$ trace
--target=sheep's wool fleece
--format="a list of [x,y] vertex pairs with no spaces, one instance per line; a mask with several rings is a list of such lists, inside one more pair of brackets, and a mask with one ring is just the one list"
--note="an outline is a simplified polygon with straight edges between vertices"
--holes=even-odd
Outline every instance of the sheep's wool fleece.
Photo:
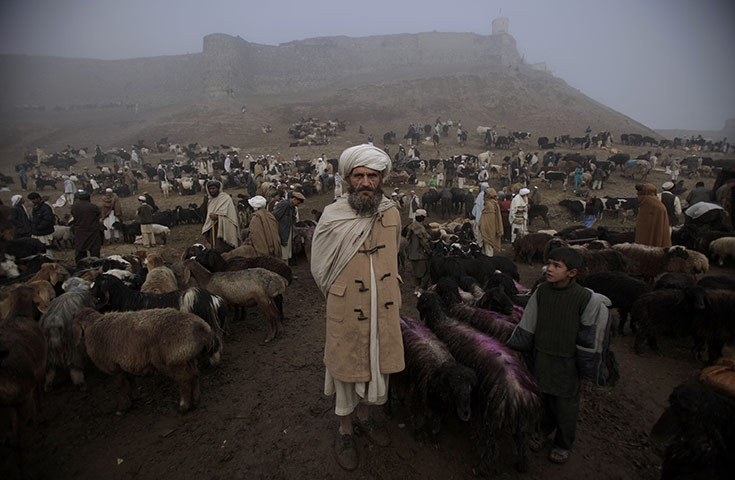
[[363,167],[382,172],[385,177],[391,170],[392,163],[390,158],[382,149],[366,144],[351,147],[342,152],[338,164],[338,169],[340,176],[344,178],[351,173],[352,170],[357,167]]
[[313,277],[325,298],[332,284],[359,249],[371,233],[371,227],[375,221],[378,214],[394,206],[394,202],[385,197],[382,198],[375,215],[367,216],[358,216],[349,204],[347,197],[341,197],[325,208],[314,232],[312,239],[311,270]]
[[206,221],[202,229],[202,234],[206,234],[214,225],[209,215],[213,213],[219,216],[216,230],[217,234],[217,238],[222,238],[222,240],[232,247],[236,247],[240,245],[240,232],[238,215],[231,197],[227,194],[220,190],[220,192],[216,198],[209,195]]

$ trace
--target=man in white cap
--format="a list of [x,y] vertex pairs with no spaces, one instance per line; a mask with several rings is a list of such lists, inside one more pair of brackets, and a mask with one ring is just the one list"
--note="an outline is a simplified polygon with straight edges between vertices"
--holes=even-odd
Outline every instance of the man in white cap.
[[250,220],[249,226],[250,236],[250,241],[257,254],[261,256],[269,256],[280,259],[282,254],[282,250],[279,235],[278,226],[278,222],[273,215],[265,207],[267,203],[266,199],[259,195],[248,199],[249,205],[254,209],[254,213]]
[[147,248],[155,246],[155,238],[152,227],[153,219],[152,221],[153,209],[148,203],[145,196],[138,196],[139,205],[137,212],[137,218],[140,223],[141,233],[144,247]]
[[669,219],[670,230],[675,226],[680,224],[680,217],[682,210],[680,199],[673,193],[674,183],[669,180],[662,185],[662,192],[659,198],[666,208]]
[[[384,196],[380,185],[392,166],[390,158],[382,149],[369,145],[359,145],[345,150],[340,157],[338,169],[348,183],[348,193],[325,208],[313,236],[311,270],[315,281],[326,298],[325,395],[336,395],[336,414],[341,421],[335,443],[336,461],[346,470],[357,469],[358,455],[353,433],[363,434],[373,443],[384,446],[390,443],[387,432],[371,418],[369,406],[385,404],[387,398],[389,374],[402,371],[405,367],[399,313],[401,303],[397,259],[401,228],[400,215],[393,202]],[[356,411],[354,432],[352,413]]]
[[521,188],[518,194],[511,201],[509,217],[511,225],[511,243],[513,243],[518,233],[524,234],[527,232],[528,216],[528,196],[531,191],[527,188]]
[[114,224],[123,221],[121,201],[111,188],[106,188],[105,194],[102,198],[102,204],[100,208],[101,212],[101,216],[105,228],[104,233],[104,238],[105,242],[110,243],[114,239],[118,243],[120,239],[120,231],[114,228]]

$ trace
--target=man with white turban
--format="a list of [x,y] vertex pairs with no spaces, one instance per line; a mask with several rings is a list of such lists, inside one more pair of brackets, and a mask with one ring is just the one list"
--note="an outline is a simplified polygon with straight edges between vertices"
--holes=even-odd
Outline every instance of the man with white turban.
[[8,213],[8,219],[13,226],[13,238],[15,239],[31,237],[31,218],[29,213],[24,204],[24,199],[22,195],[16,194],[11,197],[11,207]]
[[278,222],[273,215],[265,207],[267,203],[266,199],[259,195],[248,199],[249,205],[255,210],[249,222],[250,240],[251,244],[259,256],[270,256],[280,259],[282,252],[278,228]]
[[371,418],[369,406],[384,404],[387,399],[389,374],[402,371],[405,367],[399,315],[401,303],[397,259],[401,227],[400,215],[393,202],[384,196],[380,183],[391,168],[391,158],[382,150],[370,145],[360,145],[346,149],[340,157],[338,171],[348,184],[348,193],[325,208],[313,236],[311,269],[314,279],[326,298],[325,395],[336,395],[335,413],[340,419],[339,433],[335,442],[336,461],[346,470],[355,470],[359,461],[353,434],[352,412],[356,410],[355,431],[378,445],[388,445],[390,440],[386,431]]
[[527,188],[521,188],[518,194],[511,201],[509,218],[511,225],[511,244],[515,239],[517,234],[520,233],[524,234],[527,232],[528,216],[528,196],[531,191]]
[[206,220],[202,229],[202,233],[213,249],[226,244],[234,248],[240,246],[240,228],[238,215],[231,196],[221,191],[221,182],[214,180],[209,180],[207,184],[208,199]]

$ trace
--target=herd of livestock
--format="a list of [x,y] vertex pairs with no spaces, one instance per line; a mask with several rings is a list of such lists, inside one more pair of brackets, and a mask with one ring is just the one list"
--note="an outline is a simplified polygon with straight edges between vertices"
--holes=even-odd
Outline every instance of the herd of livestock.
[[[135,376],[158,372],[174,380],[179,388],[179,411],[186,412],[200,401],[198,362],[218,364],[226,347],[230,321],[241,318],[246,308],[257,307],[269,325],[264,342],[276,341],[282,330],[281,321],[288,312],[282,299],[293,278],[290,266],[275,258],[257,257],[247,244],[230,251],[212,250],[196,243],[180,253],[168,248],[160,254],[136,254],[86,259],[72,269],[45,255],[42,245],[3,239],[3,286],[0,295],[0,402],[13,410],[12,440],[19,442],[29,414],[39,415],[42,392],[50,390],[67,375],[75,385],[84,386],[87,359],[100,370],[117,378],[119,415],[131,407]],[[435,245],[430,264],[432,287],[419,298],[420,320],[401,316],[407,368],[391,382],[392,398],[407,403],[416,433],[436,439],[444,417],[452,416],[471,425],[479,460],[475,473],[486,475],[495,468],[498,436],[507,433],[514,435],[520,472],[529,469],[527,435],[540,415],[540,392],[522,357],[505,346],[533,289],[521,286],[517,266],[510,258],[482,256],[475,242],[471,219],[458,219],[426,226]],[[724,346],[735,342],[735,280],[729,276],[706,276],[710,260],[735,261],[735,233],[686,225],[673,233],[674,246],[666,249],[633,244],[632,231],[576,226],[558,232],[547,230],[518,236],[512,246],[516,261],[543,262],[551,248],[569,245],[583,256],[585,267],[578,277],[581,283],[608,297],[619,318],[616,326],[608,325],[606,342],[624,332],[628,318],[638,354],[657,347],[658,335],[691,336],[693,354],[712,364],[722,357]],[[175,158],[163,163],[165,180],[181,195],[201,193],[201,184],[214,170],[226,186],[246,188],[248,195],[263,194],[267,198],[285,186],[301,190],[306,195],[317,195],[329,189],[328,159],[288,160],[274,156],[238,159],[239,150],[221,145],[222,151],[193,144],[183,147],[156,142],[155,150],[175,153]],[[714,392],[715,387],[678,387],[670,397],[671,405],[660,421],[673,418],[677,432],[665,453],[664,472],[688,467],[718,475],[733,469],[735,409],[733,400]],[[622,156],[599,160],[590,155],[548,153],[531,166],[530,158],[508,158],[498,166],[470,154],[443,160],[406,159],[399,167],[415,175],[442,164],[445,173],[459,168],[474,184],[483,169],[512,186],[562,180],[551,173],[569,173],[581,165],[585,170],[604,169],[608,174],[631,160]],[[138,179],[161,180],[159,169],[142,162],[147,148],[140,143],[135,155],[101,152],[108,159],[117,157],[121,170],[128,166]],[[167,227],[203,220],[203,206],[191,205],[159,213],[158,223]],[[105,165],[92,177],[99,186],[134,194],[136,186],[121,182],[121,175]],[[614,384],[621,374],[608,346],[599,362],[605,373],[600,382]],[[74,149],[42,159],[51,167],[71,168]],[[715,435],[722,440],[700,456],[700,446]],[[438,199],[424,197],[424,206],[431,209],[442,205],[441,194]],[[238,207],[247,223],[247,197],[241,194]],[[623,210],[627,199],[612,199],[609,210]],[[39,157],[29,159],[29,172],[38,165]],[[456,201],[445,214],[456,217]],[[707,163],[698,158],[695,174]],[[314,222],[301,225],[307,233]],[[464,190],[461,205],[468,205]]]

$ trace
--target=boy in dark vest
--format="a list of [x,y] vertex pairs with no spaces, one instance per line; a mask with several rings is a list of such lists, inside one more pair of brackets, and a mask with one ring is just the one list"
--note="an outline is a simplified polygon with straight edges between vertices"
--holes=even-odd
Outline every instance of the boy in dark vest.
[[575,251],[567,247],[553,249],[549,254],[545,272],[546,282],[541,284],[529,300],[522,319],[507,343],[509,347],[521,351],[533,352],[532,371],[539,385],[543,402],[542,419],[539,432],[531,436],[530,447],[533,451],[541,451],[549,435],[555,432],[554,444],[548,459],[555,463],[565,463],[568,459],[575,437],[580,395],[580,372],[578,368],[578,335],[581,329],[594,325],[601,318],[608,319],[609,315],[604,303],[607,298],[577,284],[575,277],[582,266],[582,257]]

